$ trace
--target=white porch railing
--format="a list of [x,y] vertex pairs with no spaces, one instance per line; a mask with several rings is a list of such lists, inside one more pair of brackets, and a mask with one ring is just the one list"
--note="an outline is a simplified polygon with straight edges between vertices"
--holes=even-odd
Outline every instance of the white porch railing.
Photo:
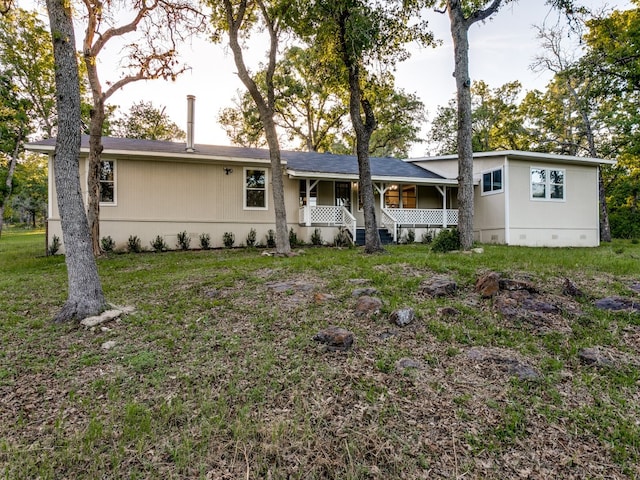
[[345,207],[339,206],[305,206],[300,208],[299,213],[299,223],[309,226],[316,224],[320,224],[334,226],[340,226],[348,229],[355,241],[356,234],[356,219]]
[[445,210],[441,209],[409,209],[395,208],[393,209],[383,209],[387,214],[393,218],[398,225],[429,226],[441,226],[445,227],[458,225],[458,210],[450,209]]
[[381,209],[381,226],[383,227],[393,235],[393,239],[394,243],[397,243],[397,227],[398,223],[395,218],[388,209]]

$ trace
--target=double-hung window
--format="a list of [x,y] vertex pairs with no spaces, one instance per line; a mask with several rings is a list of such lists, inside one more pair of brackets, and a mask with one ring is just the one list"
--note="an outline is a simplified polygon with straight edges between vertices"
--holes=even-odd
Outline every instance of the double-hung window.
[[115,160],[101,161],[99,184],[99,200],[102,205],[115,205],[116,201],[116,193],[115,182],[116,178],[115,171]]
[[531,199],[534,200],[561,201],[565,200],[565,195],[566,177],[565,170],[559,169],[541,168],[531,167]]
[[498,193],[503,192],[503,171],[502,167],[500,168],[488,171],[482,173],[482,194],[484,195]]
[[268,181],[267,174],[267,170],[263,169],[245,168],[244,171],[244,209],[267,209],[267,185]]

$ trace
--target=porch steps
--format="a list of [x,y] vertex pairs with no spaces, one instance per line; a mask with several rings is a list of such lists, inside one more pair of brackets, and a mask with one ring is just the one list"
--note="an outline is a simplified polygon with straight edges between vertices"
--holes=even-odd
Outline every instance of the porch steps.
[[[393,237],[385,228],[378,229],[382,245],[393,244]],[[356,235],[355,244],[360,246],[365,244],[365,228],[357,228],[356,231]]]

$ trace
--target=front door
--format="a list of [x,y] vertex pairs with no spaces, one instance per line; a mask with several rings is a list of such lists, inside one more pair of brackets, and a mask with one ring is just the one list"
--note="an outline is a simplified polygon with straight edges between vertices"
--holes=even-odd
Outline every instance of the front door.
[[335,182],[335,205],[345,207],[351,213],[351,182]]

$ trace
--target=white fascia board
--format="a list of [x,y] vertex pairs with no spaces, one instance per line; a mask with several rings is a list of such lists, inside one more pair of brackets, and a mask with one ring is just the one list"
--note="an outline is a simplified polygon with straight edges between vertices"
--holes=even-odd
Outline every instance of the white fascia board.
[[[372,176],[372,181],[377,182],[393,183],[416,184],[449,185],[456,185],[458,184],[457,180],[445,179],[427,179],[411,177],[394,177]],[[300,178],[307,178],[333,180],[337,179],[341,180],[358,181],[360,176],[353,174],[325,173],[319,172],[302,172],[288,169],[287,172],[291,179]]]
[[[602,164],[613,165],[618,162],[615,160],[594,158],[590,157],[583,157],[537,152],[531,152],[515,150],[506,150],[502,151],[480,152],[473,153],[473,158],[480,158],[506,156],[513,160],[535,160],[559,163],[580,164]],[[457,154],[439,156],[410,158],[405,160],[410,163],[436,161],[451,161],[459,159]]]

